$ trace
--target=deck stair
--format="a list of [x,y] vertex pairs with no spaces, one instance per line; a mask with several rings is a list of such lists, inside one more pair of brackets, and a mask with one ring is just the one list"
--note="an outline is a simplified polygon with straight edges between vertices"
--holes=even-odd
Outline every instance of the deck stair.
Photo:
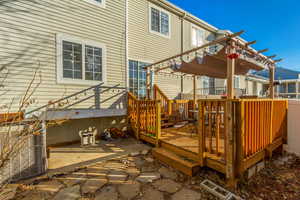
[[200,166],[198,162],[186,157],[173,152],[165,148],[159,147],[152,149],[152,152],[153,156],[161,162],[170,166],[182,172],[187,175],[192,176],[200,169]]

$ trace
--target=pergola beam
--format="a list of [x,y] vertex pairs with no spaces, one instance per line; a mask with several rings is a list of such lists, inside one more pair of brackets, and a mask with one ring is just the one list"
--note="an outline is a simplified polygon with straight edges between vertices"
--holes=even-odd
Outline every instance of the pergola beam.
[[268,56],[266,57],[271,59],[276,57],[278,55],[275,54],[271,56]]

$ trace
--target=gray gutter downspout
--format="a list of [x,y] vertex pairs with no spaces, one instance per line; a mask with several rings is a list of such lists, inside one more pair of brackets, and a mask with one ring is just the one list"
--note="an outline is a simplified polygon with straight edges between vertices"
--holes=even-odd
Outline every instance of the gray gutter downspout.
[[125,85],[127,92],[129,89],[129,77],[128,79],[129,75],[128,65],[129,60],[128,53],[129,52],[128,47],[129,49],[128,40],[128,20],[129,16],[128,18],[129,13],[128,8],[128,0],[125,0]]
[[[182,16],[181,21],[181,53],[185,52],[184,51],[184,22],[186,15],[186,14],[185,12]],[[182,100],[183,94],[183,88],[184,86],[183,75],[181,75],[181,93],[180,97]]]

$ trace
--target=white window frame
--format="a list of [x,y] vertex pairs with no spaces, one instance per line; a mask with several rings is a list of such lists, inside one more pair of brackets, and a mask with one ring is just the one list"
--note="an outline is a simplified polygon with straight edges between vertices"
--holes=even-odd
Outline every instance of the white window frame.
[[[106,46],[105,44],[89,40],[85,40],[81,38],[65,34],[59,34],[61,33],[57,34],[56,42],[57,52],[57,83],[59,84],[63,84],[84,85],[90,85],[88,86],[96,85],[102,83],[106,84],[107,80],[106,65],[107,61]],[[64,78],[63,75],[63,41],[71,42],[81,44],[82,46],[82,79],[78,79]],[[103,49],[102,50],[102,81],[92,80],[85,80],[85,57],[86,53],[85,48],[86,45],[95,47]]]
[[[130,69],[129,62],[130,60],[133,61],[145,63],[149,63],[149,64],[153,63],[153,61],[141,59],[132,58],[128,58],[128,71],[127,69],[128,73],[128,88],[130,88],[130,81],[129,83],[130,75]],[[151,83],[151,87],[153,87],[155,80],[155,74],[153,68],[149,69],[148,67],[149,72],[152,73],[151,80],[150,79]],[[147,87],[146,88],[147,90]]]
[[240,76],[234,76],[234,89],[239,89],[240,87],[240,83],[241,79],[240,81]]
[[106,0],[102,0],[102,3],[98,2],[94,0],[83,0],[94,5],[98,6],[102,8],[106,8]]
[[198,46],[193,44],[193,29],[197,29],[203,32],[202,38],[202,42],[203,44],[201,45],[205,44],[205,30],[204,30],[201,28],[193,24],[191,24],[191,46],[194,47],[198,47]]
[[[148,16],[149,20],[148,19],[149,27],[149,31],[150,33],[158,35],[168,39],[172,38],[171,37],[171,24],[172,24],[171,20],[171,16],[170,12],[169,12],[162,8],[151,3],[149,3],[149,18]],[[158,10],[159,10],[160,13],[163,12],[168,15],[169,19],[169,31],[168,29],[169,34],[167,35],[160,33],[162,32],[157,32],[152,30],[152,14],[151,9],[154,8]],[[161,18],[159,19],[160,27],[161,29]]]

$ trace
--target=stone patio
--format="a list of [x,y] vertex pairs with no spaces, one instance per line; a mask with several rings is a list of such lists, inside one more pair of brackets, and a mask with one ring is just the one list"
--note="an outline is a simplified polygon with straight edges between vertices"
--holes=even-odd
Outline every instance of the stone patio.
[[[96,161],[92,164],[85,165],[73,168],[73,171],[57,172],[18,183],[14,195],[9,194],[11,198],[4,199],[27,200],[47,200],[53,199],[57,200],[61,199],[66,200],[171,200],[195,200],[206,199],[211,200],[218,199],[199,185],[203,180],[208,179],[224,187],[225,185],[224,177],[220,174],[212,170],[206,168],[201,170],[198,175],[192,178],[161,164],[154,160],[149,150],[149,146],[142,144],[128,138],[128,149],[130,149],[131,143],[134,148],[137,143],[141,148],[128,150],[126,155],[120,157],[117,153],[115,158]],[[254,199],[259,200],[266,199],[295,199],[299,193],[299,169],[300,163],[299,158],[289,155],[288,158],[280,157],[273,162],[267,162],[266,168],[247,182],[241,182],[238,189],[232,192],[246,199]],[[280,186],[276,186],[278,191],[272,189],[276,181]],[[269,181],[273,185],[267,185]],[[271,173],[271,177],[266,176]],[[288,169],[284,168],[288,165]]]

